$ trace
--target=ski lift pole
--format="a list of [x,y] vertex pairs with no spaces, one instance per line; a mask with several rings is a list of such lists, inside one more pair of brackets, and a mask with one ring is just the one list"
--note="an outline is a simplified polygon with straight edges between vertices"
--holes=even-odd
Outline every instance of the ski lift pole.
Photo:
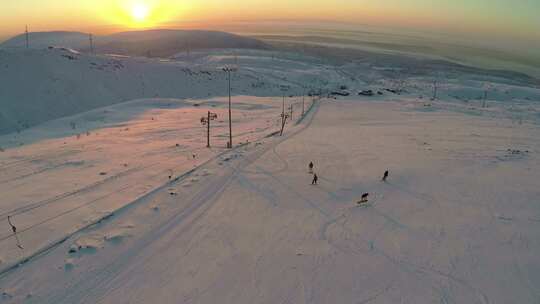
[[288,114],[283,113],[282,116],[282,123],[280,132],[280,136],[284,135],[283,134],[285,125],[286,125],[286,121],[289,116]]
[[207,117],[202,116],[200,120],[202,125],[206,125],[207,127],[207,148],[210,148],[210,127],[211,121],[217,119],[217,114],[209,111],[208,110]]
[[207,148],[210,148],[210,111],[208,111],[207,122]]
[[283,95],[282,108],[282,112],[281,116],[282,120],[282,125],[284,124],[285,112],[285,95]]

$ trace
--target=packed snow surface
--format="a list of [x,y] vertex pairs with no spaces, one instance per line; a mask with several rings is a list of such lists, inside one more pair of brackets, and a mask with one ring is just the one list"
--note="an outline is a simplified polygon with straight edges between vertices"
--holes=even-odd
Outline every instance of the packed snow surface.
[[[437,96],[433,97],[433,76],[385,77],[388,67],[329,67],[306,59],[282,58],[246,52],[238,59],[246,64],[242,75],[259,75],[268,97],[254,97],[237,92],[233,97],[234,149],[224,149],[228,138],[227,97],[149,98],[120,103],[48,122],[26,130],[0,137],[0,192],[0,303],[407,303],[536,303],[540,301],[540,194],[538,185],[540,162],[540,89],[503,79],[465,75],[438,79]],[[293,114],[282,137],[278,135],[283,96],[298,88],[312,78],[312,87],[352,93],[347,97],[305,99],[305,116],[301,116],[302,97],[286,97],[285,108],[294,103]],[[235,60],[235,55],[200,54],[191,64],[198,67]],[[199,121],[209,111],[219,114],[212,131],[212,148],[206,148],[205,128]],[[319,184],[311,185],[308,162],[313,161]],[[9,214],[18,229],[16,238],[6,220]],[[238,80],[236,86],[255,91],[259,88]],[[373,89],[375,96],[357,96],[358,91]],[[367,204],[357,204],[363,193],[369,193]],[[381,181],[384,170],[391,172],[386,182]],[[284,88],[281,94],[273,93],[280,83]]]

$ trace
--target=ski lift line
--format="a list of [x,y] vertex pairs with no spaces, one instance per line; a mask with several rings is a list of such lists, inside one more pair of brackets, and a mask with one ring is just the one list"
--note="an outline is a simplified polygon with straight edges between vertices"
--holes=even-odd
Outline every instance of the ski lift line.
[[[76,207],[67,210],[61,213],[51,217],[47,218],[40,222],[31,225],[19,231],[19,233],[23,233],[32,229],[39,226],[73,212],[80,209],[91,205],[113,195],[117,193],[121,193],[128,189],[132,188],[138,185],[138,183],[135,184],[127,185],[119,189],[117,189],[102,196],[82,204]],[[9,235],[0,238],[0,242],[1,242],[10,238],[14,235]],[[159,173],[150,177],[153,178],[159,175],[163,175],[163,172]]]
[[[36,227],[68,214],[82,208],[93,204],[116,193],[122,192],[128,189],[139,185],[139,182],[131,185],[127,185],[123,187],[118,190],[115,190],[104,195],[100,197],[78,206],[68,210],[59,214],[46,219],[38,223],[34,224],[19,231],[21,233],[28,231]],[[175,169],[168,169],[160,171],[159,173],[150,176],[145,179],[152,179],[158,176],[164,176],[164,173],[167,173]],[[9,236],[0,237],[0,242],[4,241],[13,237],[13,235],[7,235]],[[157,162],[151,165],[142,168],[148,168],[160,164]],[[187,174],[191,173],[195,170],[192,169],[182,175],[183,177]],[[161,186],[169,184],[167,182]],[[173,181],[178,181],[178,178]],[[17,215],[23,214],[22,212]]]
[[[51,217],[45,219],[37,223],[31,225],[19,231],[19,233],[23,233],[53,220],[61,217],[65,215],[73,212],[82,208],[89,206],[94,203],[112,195],[116,193],[122,192],[135,185],[130,185],[120,189],[106,194],[100,197],[78,206],[67,210],[61,213]],[[0,242],[7,240],[13,237],[15,235],[11,234],[12,235],[5,236],[0,238]]]
[[3,220],[7,218],[7,216],[13,216],[23,214],[32,210],[48,205],[52,203],[57,202],[69,197],[89,190],[102,185],[112,180],[126,176],[134,172],[143,170],[156,165],[159,163],[155,163],[147,166],[141,166],[123,171],[118,174],[111,176],[81,188],[68,192],[61,194],[51,198],[28,204],[6,212],[0,213],[0,220]]
[[[14,210],[0,214],[0,220],[3,220],[7,218],[6,216],[11,216],[20,215],[41,207],[43,207],[52,203],[60,201],[66,198],[83,192],[104,184],[110,180],[120,178],[128,175],[135,172],[127,173],[130,171],[140,172],[140,171],[156,166],[161,162],[156,162],[146,166],[141,166],[124,171],[118,174],[92,184],[86,187],[73,191],[36,203],[18,208]],[[164,172],[168,172],[173,169],[167,169],[155,175],[151,175],[150,178],[153,178],[160,175]]]
[[[127,176],[133,173],[153,167],[159,164],[161,162],[156,162],[146,166],[141,166],[133,168],[123,171],[118,174],[96,182],[85,187],[69,192],[64,193],[52,198],[29,204],[6,212],[0,213],[0,221],[5,220],[7,216],[11,216],[20,215],[41,207],[43,207],[52,203],[60,201],[66,198],[86,191],[91,189],[102,185],[111,180]],[[163,172],[166,172],[171,169],[168,169]],[[195,149],[198,151],[203,149]],[[152,178],[156,176],[151,176]]]

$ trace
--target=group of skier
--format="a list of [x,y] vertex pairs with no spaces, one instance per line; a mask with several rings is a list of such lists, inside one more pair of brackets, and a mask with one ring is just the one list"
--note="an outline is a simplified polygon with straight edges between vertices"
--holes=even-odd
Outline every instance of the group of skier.
[[[314,165],[312,161],[311,161],[308,166],[308,172],[313,175],[312,184],[313,185],[317,185],[319,177],[318,176],[313,170],[314,169]],[[368,201],[368,199],[369,193],[363,193],[361,199],[358,203],[358,204],[367,203]],[[389,176],[389,172],[390,171],[386,170],[383,175],[382,179],[380,179],[384,182],[386,182]]]

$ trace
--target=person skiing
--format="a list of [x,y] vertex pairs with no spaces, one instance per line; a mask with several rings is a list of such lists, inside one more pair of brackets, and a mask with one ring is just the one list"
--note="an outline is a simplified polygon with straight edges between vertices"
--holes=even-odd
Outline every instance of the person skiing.
[[387,169],[384,173],[382,180],[383,182],[387,182],[386,181],[389,175],[389,171]]
[[313,170],[314,166],[313,162],[310,162],[308,166],[309,170],[309,173],[313,173]]
[[318,181],[318,177],[317,174],[314,174],[313,177],[312,185],[317,185]]
[[361,199],[358,203],[358,204],[367,203],[368,201],[368,199],[369,193],[364,193],[361,198]]

